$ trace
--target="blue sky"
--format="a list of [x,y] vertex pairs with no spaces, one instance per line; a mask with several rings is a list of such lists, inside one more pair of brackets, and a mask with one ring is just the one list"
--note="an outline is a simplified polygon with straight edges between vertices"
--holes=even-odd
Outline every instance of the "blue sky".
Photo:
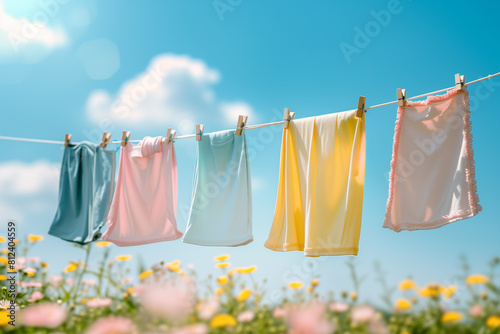
[[[212,1],[91,1],[73,0],[29,1],[3,0],[0,26],[0,135],[62,140],[65,133],[72,133],[74,141],[89,140],[96,142],[102,131],[111,131],[114,139],[120,139],[122,129],[131,131],[133,139],[164,134],[169,126],[184,134],[191,133],[195,123],[204,123],[207,132],[235,127],[238,113],[249,114],[249,124],[279,120],[285,107],[295,112],[297,118],[355,109],[359,95],[365,95],[368,106],[396,99],[396,88],[406,88],[408,97],[452,86],[455,73],[465,74],[468,81],[500,71],[497,17],[500,4],[489,2],[478,5],[471,2],[390,1],[342,2],[271,1],[261,2],[220,0],[218,11]],[[367,150],[364,209],[359,254],[356,259],[360,273],[369,276],[362,289],[362,298],[377,297],[373,262],[379,261],[393,284],[411,274],[420,284],[431,282],[451,283],[454,274],[459,273],[459,256],[464,253],[477,271],[485,270],[487,261],[500,253],[498,242],[500,223],[495,213],[500,177],[495,171],[500,161],[495,133],[500,119],[496,104],[500,98],[500,78],[495,78],[469,87],[471,103],[478,190],[483,210],[477,217],[452,224],[436,230],[398,233],[382,228],[386,202],[396,108],[389,106],[369,111],[366,116]],[[151,264],[162,259],[193,263],[203,274],[212,271],[212,256],[230,252],[234,265],[258,265],[258,277],[267,277],[273,289],[292,280],[321,276],[323,289],[352,290],[345,257],[309,259],[299,252],[275,253],[263,247],[273,218],[277,188],[281,131],[279,127],[248,131],[247,140],[256,153],[251,162],[253,185],[254,243],[240,248],[209,248],[183,244],[180,240],[127,248],[113,247],[113,254],[131,254]],[[70,259],[82,258],[82,253],[71,245],[46,234],[56,209],[59,165],[63,149],[57,145],[35,144],[0,141],[0,219],[17,218],[20,235],[32,233],[45,235],[45,240],[33,251],[51,263],[53,273],[64,268]],[[179,230],[184,231],[187,217],[181,210],[189,205],[196,147],[194,139],[176,141],[179,170]],[[24,24],[38,20],[36,32],[23,31]],[[122,116],[110,112],[117,106],[124,107]],[[11,37],[13,32],[20,36],[14,49]]]

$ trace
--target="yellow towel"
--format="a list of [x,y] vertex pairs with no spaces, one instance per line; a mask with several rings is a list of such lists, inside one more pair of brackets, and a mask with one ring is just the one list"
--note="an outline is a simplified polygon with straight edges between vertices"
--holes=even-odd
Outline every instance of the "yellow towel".
[[306,256],[343,255],[357,255],[361,224],[365,167],[365,119],[355,117],[356,110],[290,121],[289,128],[283,132],[278,193],[274,219],[268,239],[265,244],[267,248],[277,251],[304,251]]

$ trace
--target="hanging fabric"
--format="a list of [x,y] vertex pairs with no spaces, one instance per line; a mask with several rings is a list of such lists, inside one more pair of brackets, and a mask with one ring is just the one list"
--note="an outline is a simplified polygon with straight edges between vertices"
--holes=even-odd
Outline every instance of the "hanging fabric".
[[236,135],[234,129],[202,135],[198,142],[193,184],[192,200],[188,223],[183,242],[200,245],[211,246],[239,246],[247,244],[253,240],[252,231],[252,201],[250,169],[245,134],[244,130],[240,135]]
[[389,196],[383,226],[398,232],[402,230],[421,230],[437,228],[450,223],[475,216],[481,209],[476,187],[468,91],[464,86],[463,91],[453,89],[442,95],[432,96],[423,101],[406,101],[405,105],[398,108],[390,176]]
[[360,118],[356,117],[356,110],[290,121],[288,129],[284,129],[282,140],[278,194],[274,218],[269,237],[265,244],[267,248],[277,251],[304,251],[306,256],[341,255],[357,255],[361,225],[365,167],[365,117],[363,112]]
[[102,238],[119,246],[130,246],[177,239],[183,235],[177,228],[176,216],[178,181],[176,156],[173,142],[164,142],[162,137],[145,137],[139,144],[135,145],[130,142],[121,147],[119,169],[117,183],[108,219],[108,229],[104,234]]
[[100,147],[88,142],[84,142],[76,145],[70,144],[65,148],[61,165],[58,206],[55,216],[48,233],[62,239],[80,244],[87,244],[101,237],[100,229],[104,224],[112,200],[115,175],[115,152],[111,150],[105,150]]

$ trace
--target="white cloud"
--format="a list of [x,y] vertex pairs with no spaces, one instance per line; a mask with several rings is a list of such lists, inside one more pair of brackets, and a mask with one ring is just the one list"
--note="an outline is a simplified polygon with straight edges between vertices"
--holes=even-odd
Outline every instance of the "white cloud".
[[238,112],[248,115],[252,119],[256,119],[252,109],[246,102],[233,102],[219,101],[212,87],[220,81],[220,74],[217,70],[210,68],[201,60],[194,59],[186,55],[165,54],[156,57],[152,60],[146,70],[123,84],[115,96],[104,90],[98,90],[91,93],[87,101],[86,109],[90,119],[97,123],[103,123],[136,127],[167,126],[175,128],[183,133],[191,132],[195,123],[221,119],[227,124],[236,124]]
[[60,165],[41,160],[31,163],[26,163],[15,161],[11,161],[0,164],[0,218],[4,221],[8,219],[14,219],[18,221],[24,220],[27,214],[31,214],[47,210],[55,212],[55,208],[59,184],[59,175]]
[[46,24],[53,19],[57,12],[46,12],[43,7],[33,13],[32,20],[24,18],[16,18],[8,14],[4,9],[3,5],[0,3],[0,55],[3,62],[10,62],[16,60],[31,63],[37,62],[44,58],[52,49],[67,44],[67,36],[62,28],[49,28]]

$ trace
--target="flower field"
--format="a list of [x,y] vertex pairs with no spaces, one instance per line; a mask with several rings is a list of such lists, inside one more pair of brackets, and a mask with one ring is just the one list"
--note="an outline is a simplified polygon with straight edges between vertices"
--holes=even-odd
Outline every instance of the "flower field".
[[[320,277],[307,282],[288,282],[280,301],[273,304],[266,302],[266,281],[257,282],[253,274],[257,267],[253,266],[234,268],[229,255],[214,257],[213,275],[203,279],[198,277],[193,267],[184,265],[181,261],[160,262],[137,273],[131,272],[127,265],[132,256],[124,255],[110,258],[109,242],[99,242],[82,248],[82,262],[70,262],[61,275],[48,275],[49,263],[30,255],[31,246],[44,240],[42,236],[30,235],[21,244],[21,254],[17,258],[14,270],[18,272],[16,303],[11,303],[9,292],[9,265],[7,240],[1,238],[0,276],[2,287],[0,298],[0,330],[5,333],[64,333],[115,334],[140,333],[198,334],[211,333],[284,333],[296,334],[359,333],[435,334],[442,333],[500,333],[500,287],[495,273],[500,261],[497,257],[490,262],[490,271],[485,275],[468,272],[468,266],[464,263],[464,274],[459,287],[455,285],[447,286],[435,283],[418,287],[412,279],[403,278],[396,290],[381,284],[385,296],[382,308],[360,302],[359,291],[336,291],[325,294],[318,293],[317,289],[322,283]],[[93,258],[100,255],[100,260],[94,266],[87,263],[91,249]],[[11,313],[15,315],[15,326],[9,325]]]

